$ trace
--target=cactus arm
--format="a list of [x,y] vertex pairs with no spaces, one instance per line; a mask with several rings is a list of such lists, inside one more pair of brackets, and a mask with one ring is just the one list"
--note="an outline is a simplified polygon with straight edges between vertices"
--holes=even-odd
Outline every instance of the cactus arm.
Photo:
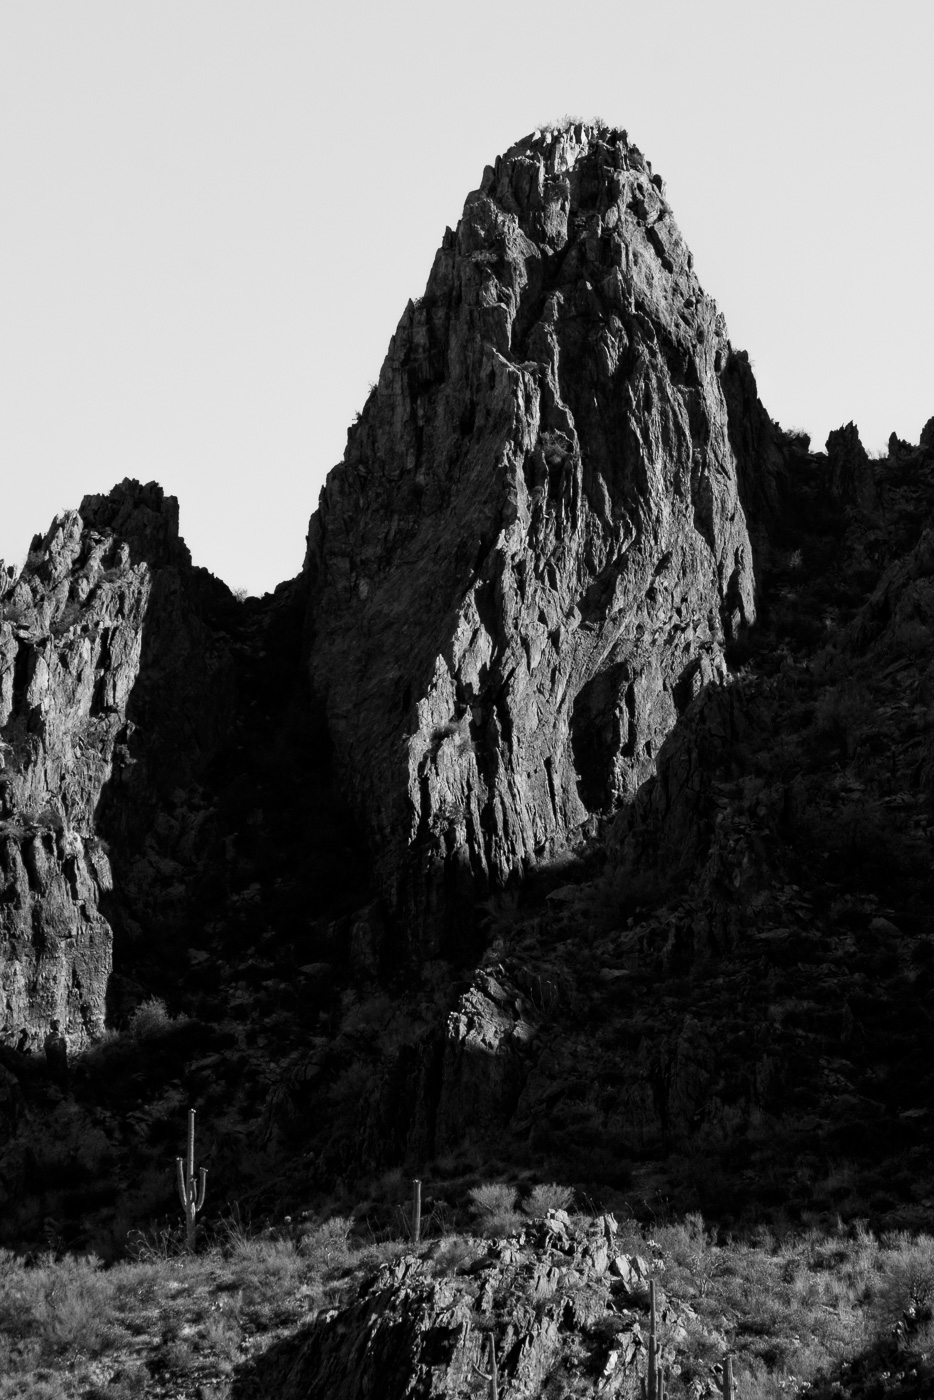
[[201,1167],[199,1173],[199,1185],[195,1207],[195,1211],[198,1212],[202,1209],[204,1203],[206,1187],[207,1168]]
[[179,1195],[183,1209],[187,1210],[188,1204],[185,1179],[183,1159],[179,1157],[176,1158],[177,1174],[177,1183]]
[[491,1400],[499,1400],[499,1381],[495,1340],[491,1334],[490,1341],[490,1358],[491,1368],[490,1372],[484,1372],[474,1361],[473,1368],[478,1376],[489,1383]]
[[188,1180],[191,1181],[195,1175],[194,1158],[195,1122],[196,1111],[190,1108],[188,1118]]

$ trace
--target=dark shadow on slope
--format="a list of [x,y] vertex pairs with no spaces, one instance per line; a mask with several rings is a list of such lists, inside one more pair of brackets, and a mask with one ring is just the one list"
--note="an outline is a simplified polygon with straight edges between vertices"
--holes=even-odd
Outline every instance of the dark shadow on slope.
[[[920,451],[911,483],[887,483],[888,537],[828,495],[823,465],[792,441],[785,464],[786,514],[773,522],[777,543],[761,576],[760,623],[747,638],[742,670],[728,687],[708,687],[683,714],[658,755],[658,771],[614,821],[604,872],[585,862],[550,883],[538,873],[489,904],[486,965],[501,993],[476,978],[458,1014],[478,1031],[460,1042],[441,1031],[419,1053],[432,1068],[419,1085],[415,1052],[395,1091],[391,1073],[368,1109],[372,1125],[393,1122],[392,1151],[416,1163],[463,1148],[504,1165],[573,1181],[596,1201],[612,1205],[613,1172],[630,1176],[629,1206],[645,1216],[694,1207],[721,1224],[867,1218],[879,1229],[925,1229],[934,1177],[934,1128],[929,1107],[934,1085],[934,893],[927,695],[934,649],[924,550],[896,569],[886,597],[859,611],[885,565],[901,558],[901,491],[910,490],[915,513],[934,509],[934,481]],[[595,754],[598,791],[609,741]],[[867,571],[864,538],[871,539],[875,562]]]
[[[36,1244],[45,1219],[73,1247],[93,1247],[108,1257],[125,1242],[125,1230],[174,1207],[171,1169],[189,1104],[199,1109],[199,1158],[211,1166],[211,1210],[283,1176],[265,1121],[271,1088],[312,1039],[328,1029],[350,970],[352,913],[372,902],[368,855],[334,789],[330,743],[308,691],[299,645],[303,604],[299,580],[260,600],[238,601],[222,583],[190,565],[173,510],[157,487],[136,487],[128,508],[125,489],[83,504],[88,526],[128,539],[132,562],[148,562],[154,586],[143,626],[141,664],[109,780],[96,812],[96,838],[109,853],[114,885],[99,903],[114,932],[114,971],[107,1000],[114,1039],[76,1059],[63,1099],[35,1056],[20,1076],[32,1121],[33,1164],[17,1207],[17,1237]],[[95,1193],[90,1194],[80,1162],[53,1183],[41,1163],[67,1157],[72,1136],[79,1156],[99,1154]]]
[[[371,899],[368,856],[333,785],[331,749],[324,723],[309,694],[300,656],[301,600],[292,584],[261,601],[248,600],[234,617],[204,619],[205,645],[221,657],[211,684],[223,694],[201,741],[192,716],[202,704],[202,686],[178,697],[178,664],[164,665],[165,651],[142,656],[138,703],[131,702],[130,717],[137,726],[130,747],[129,780],[109,790],[99,824],[112,846],[116,888],[105,911],[115,927],[115,976],[137,985],[123,986],[123,1014],[142,989],[164,995],[189,1011],[192,992],[223,1002],[221,988],[231,965],[263,950],[296,966],[334,958],[330,925]],[[163,761],[187,742],[186,772]],[[182,992],[180,970],[198,953],[188,970]],[[113,1008],[120,1015],[120,980]]]

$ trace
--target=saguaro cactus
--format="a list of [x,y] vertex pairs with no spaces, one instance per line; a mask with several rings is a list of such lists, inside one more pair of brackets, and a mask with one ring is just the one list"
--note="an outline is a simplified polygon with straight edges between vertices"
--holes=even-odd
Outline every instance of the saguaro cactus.
[[197,1213],[202,1209],[205,1196],[207,1171],[204,1167],[200,1168],[196,1184],[194,1162],[195,1110],[191,1109],[188,1115],[188,1131],[187,1160],[180,1157],[176,1158],[178,1190],[186,1220],[186,1241],[189,1249],[194,1249]]
[[722,1393],[725,1400],[736,1400],[736,1393],[733,1372],[733,1359],[730,1353],[725,1358],[723,1368]]
[[499,1382],[495,1338],[491,1333],[489,1340],[490,1372],[485,1372],[474,1362],[474,1369],[480,1377],[488,1382],[490,1386],[490,1400],[499,1400]]
[[648,1343],[648,1360],[646,1376],[640,1381],[643,1400],[667,1400],[664,1373],[661,1365],[660,1350],[658,1342],[657,1323],[656,1285],[654,1280],[650,1280],[649,1286],[650,1298],[650,1323]]
[[421,1179],[415,1178],[413,1182],[412,1219],[412,1237],[415,1244],[419,1243],[421,1236],[422,1187]]

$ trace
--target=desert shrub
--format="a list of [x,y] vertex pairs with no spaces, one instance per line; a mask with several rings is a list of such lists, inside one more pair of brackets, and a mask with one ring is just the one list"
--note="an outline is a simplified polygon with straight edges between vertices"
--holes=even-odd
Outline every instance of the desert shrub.
[[[656,1243],[669,1257],[669,1266],[681,1285],[688,1287],[695,1296],[706,1297],[720,1277],[729,1271],[731,1263],[730,1252],[717,1246],[713,1232],[708,1229],[702,1216],[698,1212],[687,1213],[682,1221],[655,1228]],[[745,1269],[755,1256],[753,1251],[745,1251],[743,1262]]]
[[877,1285],[873,1302],[873,1313],[880,1330],[886,1331],[904,1317],[914,1324],[928,1322],[934,1314],[934,1237],[921,1235],[914,1239],[902,1232],[885,1240],[881,1260],[883,1271]]
[[388,1239],[384,1240],[376,1240],[371,1243],[360,1246],[359,1250],[354,1253],[354,1263],[361,1268],[379,1268],[386,1264],[393,1263],[411,1250],[411,1244],[408,1240]]
[[437,752],[446,739],[453,739],[453,746],[455,754],[459,757],[475,752],[474,746],[470,736],[471,713],[469,709],[460,719],[454,719],[436,728],[433,733],[432,738]]
[[726,1338],[695,1315],[688,1315],[683,1324],[684,1334],[679,1351],[682,1381],[686,1384],[697,1379],[705,1379],[716,1364],[720,1363],[727,1348]]
[[164,1000],[155,996],[151,996],[136,1007],[131,1015],[128,1028],[131,1036],[138,1040],[150,1039],[163,1034],[171,1027],[172,1021]]
[[230,1279],[235,1289],[240,1291],[244,1324],[260,1329],[267,1329],[288,1305],[298,1286],[309,1274],[308,1264],[296,1249],[292,1240],[264,1235],[245,1240],[229,1255]]
[[187,1340],[182,1338],[178,1338],[167,1343],[164,1349],[163,1356],[165,1364],[168,1370],[176,1374],[184,1374],[193,1370],[197,1363],[197,1358],[193,1348]]
[[235,1264],[249,1264],[251,1271],[251,1276],[254,1280],[260,1274],[271,1276],[294,1272],[296,1265],[296,1252],[293,1240],[264,1235],[242,1239],[231,1250],[230,1257]]
[[485,1183],[470,1189],[469,1193],[474,1213],[481,1217],[491,1214],[516,1209],[517,1189],[503,1183]]
[[483,1233],[499,1237],[512,1233],[520,1226],[521,1218],[516,1210],[517,1190],[503,1183],[486,1183],[470,1189],[471,1209]]
[[113,1290],[108,1277],[100,1271],[101,1261],[94,1256],[79,1258],[68,1256],[57,1262],[52,1255],[43,1255],[37,1263],[27,1266],[6,1250],[0,1260],[0,1329],[18,1333],[34,1341],[42,1358],[51,1359],[67,1352],[94,1354],[107,1345],[109,1338],[107,1319]]
[[299,1241],[299,1253],[320,1271],[344,1265],[349,1261],[351,1253],[349,1239],[353,1223],[351,1219],[341,1216],[335,1216],[304,1232]]
[[0,1375],[0,1400],[22,1400],[27,1394],[30,1400],[70,1400],[74,1393],[66,1378],[46,1375],[41,1377],[35,1376],[30,1377],[28,1391],[23,1389],[22,1378],[15,1375],[7,1377]]
[[572,1188],[554,1183],[539,1183],[533,1187],[522,1208],[527,1215],[534,1217],[540,1217],[550,1210],[569,1210],[574,1202],[574,1192]]
[[187,1248],[185,1226],[165,1222],[160,1225],[153,1223],[146,1229],[138,1228],[130,1230],[127,1235],[127,1253],[130,1258],[141,1264],[151,1264],[178,1257],[186,1252]]
[[241,1327],[236,1317],[228,1313],[213,1313],[204,1324],[204,1340],[211,1350],[226,1362],[233,1362],[238,1358],[241,1335]]
[[436,1248],[434,1254],[434,1272],[440,1275],[451,1275],[477,1257],[477,1241],[461,1236],[447,1236]]
[[99,1260],[74,1260],[68,1259],[56,1268],[54,1278],[43,1294],[34,1314],[34,1324],[45,1347],[56,1354],[78,1350],[93,1354],[103,1349],[109,1341],[108,1330],[105,1324],[105,1307],[110,1291],[106,1279],[94,1273],[100,1264]]
[[747,1354],[735,1364],[734,1373],[737,1392],[746,1400],[784,1400],[785,1395],[797,1393],[797,1386],[789,1386],[787,1377],[783,1374],[776,1373],[761,1359]]

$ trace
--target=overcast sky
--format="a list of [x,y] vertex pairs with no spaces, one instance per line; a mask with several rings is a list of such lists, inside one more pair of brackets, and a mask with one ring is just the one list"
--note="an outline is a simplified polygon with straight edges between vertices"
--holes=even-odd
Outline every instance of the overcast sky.
[[785,427],[805,428],[820,447],[831,429],[854,418],[868,449],[882,447],[892,430],[914,442],[934,408],[934,283],[930,263],[934,217],[934,4],[929,0],[650,0],[552,0],[319,4],[307,0],[0,0],[0,556],[21,563],[31,536],[89,491],[105,491],[125,476],[157,480],[181,500],[182,529],[195,558],[234,586],[260,593],[300,570],[307,524],[325,474],[342,456],[348,423],[364,401],[407,300],[422,293],[436,247],[490,160],[538,124],[572,113],[626,127],[660,173],[702,283],[724,312],[733,343],[750,351],[766,408]]

